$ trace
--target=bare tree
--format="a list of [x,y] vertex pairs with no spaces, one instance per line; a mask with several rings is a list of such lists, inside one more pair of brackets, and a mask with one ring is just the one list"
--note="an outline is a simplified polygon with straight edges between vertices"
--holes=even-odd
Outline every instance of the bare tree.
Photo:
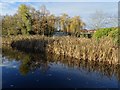
[[118,14],[115,15],[114,13],[113,15],[109,15],[108,22],[109,20],[109,25],[112,27],[118,27]]
[[89,25],[90,28],[93,29],[97,29],[109,27],[117,27],[118,21],[118,17],[115,15],[111,15],[102,11],[96,11],[95,13],[90,16]]

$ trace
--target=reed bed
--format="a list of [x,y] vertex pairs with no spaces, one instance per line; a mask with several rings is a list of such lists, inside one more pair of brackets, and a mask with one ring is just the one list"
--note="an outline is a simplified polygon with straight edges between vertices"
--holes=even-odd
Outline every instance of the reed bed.
[[81,59],[86,60],[92,61],[103,62],[111,64],[115,64],[116,62],[118,65],[118,46],[116,46],[110,38],[106,38],[102,39],[99,41],[98,41],[94,39],[79,38],[64,37],[56,39],[53,43],[47,45],[47,52],[52,53],[58,54],[71,57],[81,60]]
[[14,38],[11,41],[11,46],[20,50],[36,52],[37,53],[42,52],[54,54],[66,56],[80,60],[92,61],[103,62],[109,64],[119,64],[118,61],[118,47],[117,45],[113,43],[112,39],[108,38],[103,38],[98,41],[94,39],[80,38],[66,36],[60,37],[52,37],[38,36],[34,35],[36,36],[18,36]]
[[2,44],[5,45],[12,45],[10,44],[14,41],[25,40],[29,39],[28,40],[32,39],[45,38],[44,36],[36,35],[29,36],[27,35],[18,35],[16,36],[6,36],[2,37]]

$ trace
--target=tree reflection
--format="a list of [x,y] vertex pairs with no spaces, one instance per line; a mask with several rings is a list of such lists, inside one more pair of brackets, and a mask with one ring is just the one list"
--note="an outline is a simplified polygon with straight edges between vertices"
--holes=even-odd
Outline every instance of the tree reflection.
[[23,64],[21,64],[19,69],[22,75],[26,75],[30,70],[29,65]]
[[65,66],[72,68],[75,68],[82,69],[88,72],[96,72],[100,73],[101,76],[105,76],[104,75],[110,78],[114,75],[116,76],[119,81],[120,81],[120,65],[108,65],[108,64],[104,62],[103,64],[103,62],[99,63],[96,61],[80,60],[73,58],[65,56],[52,54],[48,53],[44,53],[40,54],[30,53],[21,52],[19,51],[11,49],[13,48],[3,47],[3,56],[7,56],[9,60],[14,60],[12,59],[18,60],[22,61],[21,62],[20,68],[19,69],[22,75],[25,75],[29,73],[27,72],[38,70],[38,69],[43,73],[47,72],[50,68],[50,63],[55,62],[53,63],[58,63],[58,62]]

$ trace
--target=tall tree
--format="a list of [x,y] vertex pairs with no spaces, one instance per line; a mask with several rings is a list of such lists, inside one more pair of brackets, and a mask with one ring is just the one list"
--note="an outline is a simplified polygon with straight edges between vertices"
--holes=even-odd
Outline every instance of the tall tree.
[[61,16],[57,16],[57,17],[49,12],[44,5],[41,6],[39,10],[35,10],[35,8],[33,8],[33,7],[22,4],[21,4],[18,9],[18,12],[15,14],[11,16],[9,15],[8,17],[8,15],[4,17],[3,17],[2,21],[3,19],[2,25],[3,23],[3,32],[9,35],[12,34],[20,34],[18,33],[27,34],[31,34],[31,33],[43,35],[52,35],[55,30],[60,30],[67,33],[71,33],[75,35],[80,33],[80,29],[81,31],[85,25],[85,24],[81,19],[79,16],[71,17],[70,17],[65,13],[64,12]]
[[40,8],[40,16],[41,20],[40,21],[41,25],[40,29],[41,29],[43,36],[48,28],[48,25],[47,18],[50,13],[43,4]]
[[25,30],[24,33],[27,34],[29,34],[30,31],[32,31],[31,22],[31,16],[29,10],[27,6],[23,4],[21,4],[18,9],[18,15],[20,16],[23,23],[22,28],[26,29]]
[[78,35],[76,34],[80,34],[80,30],[82,30],[85,25],[85,24],[80,18],[80,16],[76,16],[72,18],[71,19],[70,28],[70,32],[73,34]]
[[31,14],[32,25],[32,29],[35,34],[40,34],[40,18],[41,20],[40,16],[40,12],[38,10],[34,10],[36,9],[30,6],[27,8],[29,8],[30,16]]
[[48,19],[48,34],[50,34],[50,35],[55,31],[56,27],[56,18],[53,14],[49,16]]
[[66,28],[67,24],[67,19],[70,17],[68,15],[64,13],[63,15],[62,13],[62,17],[61,15],[60,19],[61,31],[67,32],[67,26]]
[[16,35],[17,33],[17,29],[16,31],[17,23],[16,25],[17,21],[17,20],[14,14],[14,16],[9,16],[7,15],[3,17],[2,22],[2,30],[3,34],[10,35],[14,35],[12,34]]

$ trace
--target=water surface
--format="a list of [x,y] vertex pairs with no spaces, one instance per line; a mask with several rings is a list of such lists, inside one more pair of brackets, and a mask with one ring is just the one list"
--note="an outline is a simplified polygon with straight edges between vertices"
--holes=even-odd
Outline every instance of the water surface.
[[37,54],[21,52],[16,50],[14,50],[11,48],[4,48],[3,51],[2,59],[3,63],[0,67],[1,69],[2,67],[3,88],[46,88],[118,88],[118,84],[120,81],[120,75],[117,73],[120,71],[118,67],[114,65],[109,65],[101,63],[98,64],[97,62],[88,62],[84,60],[79,60],[72,58],[59,55],[48,54],[38,53]]

